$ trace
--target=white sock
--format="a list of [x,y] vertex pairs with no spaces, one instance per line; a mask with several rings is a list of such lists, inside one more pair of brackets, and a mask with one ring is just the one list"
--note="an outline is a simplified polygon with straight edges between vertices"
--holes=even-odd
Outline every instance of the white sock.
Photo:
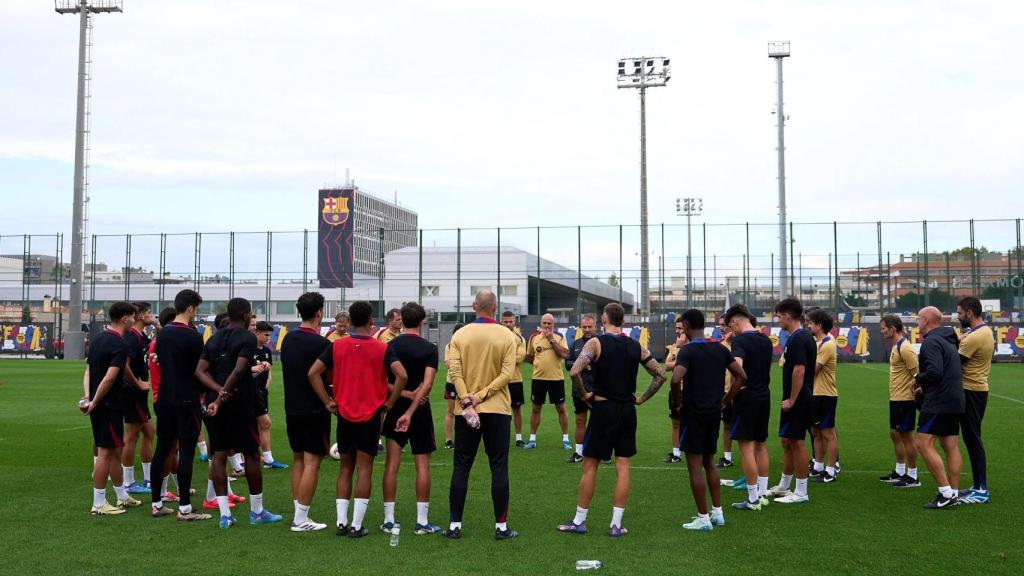
[[228,457],[228,460],[231,466],[232,471],[237,471],[242,469],[243,467],[241,463],[241,454],[235,454]]
[[563,434],[562,439],[563,442],[567,442],[569,441],[569,437],[568,434]]
[[348,517],[349,499],[336,499],[337,520],[336,525],[340,527],[348,525]]
[[106,495],[106,487],[98,489],[94,488],[93,503],[93,507],[98,508],[102,507],[105,504],[107,504]]
[[748,501],[752,503],[757,503],[759,499],[759,487],[757,483],[753,484],[755,485],[747,484],[748,497]]
[[264,463],[269,464],[273,463],[275,461],[274,460],[271,449],[263,452],[262,453]]
[[768,487],[769,477],[765,476],[757,476],[757,483],[758,495],[768,495]]
[[914,479],[918,479],[918,469],[916,468],[908,468],[907,473],[907,475]]
[[135,482],[134,477],[134,467],[128,466],[122,466],[123,472],[123,484],[129,486]]
[[358,530],[362,528],[362,524],[368,507],[369,499],[367,498],[354,498],[354,505],[352,527],[353,529]]
[[723,511],[721,507],[712,507],[712,512],[711,510],[712,515],[716,515],[720,516],[723,515]]
[[263,493],[257,494],[251,494],[249,499],[250,503],[251,512],[258,514],[262,513],[264,511],[263,502]]
[[782,474],[780,481],[778,485],[781,489],[785,490],[789,490],[793,476],[793,475]]
[[501,522],[499,523],[495,523],[495,526],[496,530],[504,531],[508,530],[507,523],[505,522]]
[[149,483],[151,482],[151,462],[142,462],[142,466],[144,474],[144,482]]
[[219,496],[219,494],[216,498],[220,513],[221,516],[230,516],[231,514],[230,508],[227,496]]
[[129,495],[124,485],[119,486],[114,486],[114,490],[118,501],[124,501],[128,499]]
[[535,442],[536,440],[536,434],[530,434],[529,439],[530,442]]
[[895,472],[899,475],[905,475],[907,472],[907,465],[904,463],[897,463],[895,467]]
[[814,460],[813,463],[813,467],[814,471],[819,472],[821,472],[824,468],[824,464],[825,463]]
[[211,501],[216,498],[216,494],[213,481],[208,479],[208,487],[206,497],[206,501]]
[[708,514],[698,514],[698,518],[700,519],[702,523],[707,524],[711,523],[710,522],[710,515]]
[[575,444],[575,453],[582,456],[582,446],[584,445],[576,443],[578,444]]
[[796,481],[796,486],[795,493],[800,496],[807,496],[807,478],[801,479],[797,478]]
[[835,476],[835,467],[831,466],[826,466],[825,471],[828,476]]
[[172,473],[168,475],[174,483],[175,488],[180,491],[180,487],[177,475],[176,473]]
[[939,491],[944,498],[949,498],[956,495],[956,491],[955,491],[948,485],[944,486],[940,486]]
[[385,524],[389,522],[394,523],[395,502],[383,502],[384,516],[384,522]]
[[462,525],[462,522],[450,522],[449,530],[461,529]]
[[302,524],[308,521],[309,506],[304,506],[296,502],[295,503],[295,508],[293,524],[297,526]]
[[161,501],[155,501],[157,502],[152,502],[152,509],[155,510],[159,510],[163,508],[163,502]]
[[677,457],[681,457],[681,449],[678,447],[674,447],[673,446],[672,451],[673,456]]
[[429,522],[428,515],[429,517],[429,502],[416,502],[417,514],[417,523],[421,525],[427,525]]
[[574,518],[573,522],[578,525],[582,524],[586,521],[588,514],[588,509],[577,506],[576,510],[576,514]]
[[622,523],[622,518],[624,511],[624,507],[613,507],[613,513],[611,522],[610,527],[621,527]]
[[200,454],[200,455],[204,456],[208,456],[207,442],[203,441],[202,441],[197,444]]
[[227,491],[227,495],[230,497],[235,495],[231,486],[231,482],[230,481],[226,481]]
[[732,452],[730,451],[726,451],[725,453],[724,451],[724,456],[725,460],[732,462]]
[[522,441],[522,435],[521,433],[517,433],[515,436],[516,443],[517,442]]
[[161,483],[161,497],[165,496],[167,494],[168,480],[168,476],[164,476],[164,477]]
[[183,506],[179,506],[179,512],[184,515],[190,514],[192,511],[192,506],[190,505],[184,506],[186,505],[181,505]]

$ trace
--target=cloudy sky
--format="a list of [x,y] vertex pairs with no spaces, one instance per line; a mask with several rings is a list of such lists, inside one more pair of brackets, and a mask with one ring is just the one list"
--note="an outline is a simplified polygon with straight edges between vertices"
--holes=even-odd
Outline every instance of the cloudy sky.
[[[95,22],[90,233],[314,229],[317,188],[342,181],[347,168],[361,188],[417,210],[423,228],[639,223],[639,96],[615,86],[614,65],[620,57],[663,54],[673,60],[673,79],[647,96],[650,222],[678,224],[673,201],[678,196],[704,197],[704,223],[771,222],[776,218],[775,69],[766,52],[767,40],[791,40],[793,56],[785,61],[789,215],[796,222],[856,221],[1020,217],[1024,165],[1024,76],[1019,74],[1024,3],[975,1],[573,2],[435,0],[420,2],[126,0],[124,14],[100,15]],[[0,234],[69,232],[73,173],[77,18],[55,14],[50,0],[1,0],[0,5]],[[797,250],[811,255],[831,252],[831,227],[798,227]],[[887,248],[895,252],[920,249],[920,224],[886,227]],[[708,245],[723,255],[742,253],[742,229],[712,227]],[[967,244],[967,225],[932,224],[932,250]],[[840,253],[874,250],[874,225],[846,228]],[[978,242],[1004,250],[1013,244],[1013,224],[979,225]],[[601,253],[617,247],[617,228],[587,230],[586,250]],[[776,241],[772,227],[754,227],[751,250],[768,255]],[[546,235],[547,255],[571,257],[561,252],[576,232]],[[669,257],[679,256],[682,229],[669,229]],[[530,246],[536,233],[510,233],[504,238]],[[452,244],[455,235],[437,232],[424,243]]]

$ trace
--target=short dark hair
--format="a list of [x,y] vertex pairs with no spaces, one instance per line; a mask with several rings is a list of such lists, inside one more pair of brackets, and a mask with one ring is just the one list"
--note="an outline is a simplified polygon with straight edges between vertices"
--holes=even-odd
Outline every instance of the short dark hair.
[[140,314],[144,313],[152,310],[150,302],[132,302],[132,305],[136,308],[136,312]]
[[608,303],[604,308],[603,311],[609,322],[616,327],[620,327],[623,325],[625,312],[623,307],[618,303]]
[[834,325],[832,317],[824,310],[820,308],[815,308],[807,313],[807,317],[808,321],[820,326],[825,333],[830,333]]
[[246,316],[250,314],[252,311],[251,303],[245,298],[236,297],[228,301],[227,308],[228,317],[233,322],[240,322],[245,320]]
[[223,328],[229,321],[227,312],[222,312],[215,315],[213,323],[214,327],[217,329]]
[[400,311],[404,328],[415,328],[419,326],[426,317],[426,311],[421,305],[415,302],[407,302],[402,307]]
[[401,310],[397,308],[392,308],[386,313],[386,317],[387,321],[390,321],[397,317],[401,315]]
[[342,319],[350,320],[350,317],[347,311],[339,311],[335,316],[335,320],[336,322],[341,320]]
[[299,297],[296,302],[296,308],[302,320],[306,321],[314,319],[317,312],[323,309],[325,300],[323,296],[317,292],[306,292]]
[[735,304],[729,307],[724,314],[724,319],[727,324],[731,322],[736,316],[741,316],[752,322],[755,320],[754,316],[744,304],[740,303],[741,304]]
[[674,323],[682,323],[682,316],[677,314],[674,318]]
[[373,316],[373,307],[368,301],[354,301],[349,308],[349,314],[353,328],[361,328],[369,325]]
[[515,313],[510,310],[505,310],[501,315],[502,318],[513,318],[516,316]]
[[776,314],[782,314],[784,313],[795,319],[801,319],[803,312],[803,307],[800,301],[795,298],[786,298],[776,303],[775,310]]
[[581,323],[583,319],[587,319],[595,321],[597,320],[595,315],[591,313],[584,313],[581,317]]
[[881,318],[881,322],[901,333],[904,332],[904,326],[901,318],[899,315],[890,313],[891,314],[886,314]]
[[164,307],[160,312],[158,316],[158,322],[161,327],[165,326],[173,321],[177,314],[177,313],[174,307]]
[[973,296],[968,296],[963,298],[962,298],[957,302],[957,306],[961,308],[966,312],[972,312],[975,317],[981,318],[983,311],[981,303],[979,299]]
[[464,327],[464,323],[456,323],[453,327],[452,331],[452,335],[453,335],[460,329]]
[[263,321],[259,321],[256,325],[256,332],[273,332],[273,326],[269,322]]
[[129,302],[121,301],[113,303],[108,310],[107,316],[110,321],[117,321],[129,315],[134,315],[136,312],[135,306]]
[[684,326],[691,330],[701,329],[705,329],[705,318],[703,312],[697,309],[687,309],[681,316]]
[[177,293],[174,300],[174,306],[177,313],[183,313],[190,307],[198,308],[203,301],[202,297],[196,291],[189,289],[184,289]]

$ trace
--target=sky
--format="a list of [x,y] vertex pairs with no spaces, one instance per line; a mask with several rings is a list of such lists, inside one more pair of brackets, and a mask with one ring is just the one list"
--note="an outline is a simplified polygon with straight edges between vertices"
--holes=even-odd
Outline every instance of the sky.
[[[95,17],[92,119],[90,234],[314,229],[317,188],[344,181],[346,169],[362,189],[418,211],[422,228],[610,225],[586,231],[583,250],[599,258],[618,250],[617,225],[639,223],[639,100],[635,90],[617,90],[612,66],[624,56],[664,56],[672,58],[672,80],[647,94],[649,221],[668,224],[666,255],[678,265],[686,243],[673,200],[682,196],[702,197],[706,224],[777,220],[775,65],[766,55],[769,40],[791,40],[792,57],[784,60],[788,215],[795,222],[1017,218],[1024,212],[1020,189],[1024,168],[1024,77],[1019,72],[1024,2],[971,1],[577,2],[382,1],[125,0],[123,13]],[[0,235],[70,233],[73,174],[78,17],[56,14],[49,0],[0,0]],[[797,227],[796,249],[821,265],[832,241],[830,226]],[[921,249],[921,224],[886,226],[886,247],[896,252]],[[742,228],[711,226],[708,248],[724,256],[745,250]],[[955,249],[969,240],[965,224],[933,224],[929,229],[932,249]],[[876,250],[875,225],[845,226],[840,253]],[[546,255],[573,265],[576,232],[545,232]],[[1003,250],[1013,245],[1013,223],[979,224],[978,241]],[[777,243],[773,226],[752,231],[753,251],[767,255]],[[502,237],[529,247],[536,232],[509,232]],[[454,244],[453,233],[427,233],[425,244]],[[7,238],[0,252],[21,248],[21,241]],[[636,256],[630,230],[626,257]]]

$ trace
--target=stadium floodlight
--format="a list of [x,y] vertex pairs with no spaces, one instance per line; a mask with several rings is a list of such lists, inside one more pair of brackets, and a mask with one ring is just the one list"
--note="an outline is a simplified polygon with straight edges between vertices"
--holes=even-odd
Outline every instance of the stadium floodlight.
[[650,87],[664,87],[671,78],[670,59],[663,57],[641,57],[618,60],[617,75],[617,85],[619,89],[634,88],[639,90],[640,98],[641,175],[640,189],[641,195],[641,281],[639,306],[642,311],[649,312],[650,285],[649,278],[647,198],[646,143],[646,109],[645,105],[646,89]]
[[82,319],[83,284],[84,216],[87,122],[88,77],[91,64],[91,33],[90,14],[122,12],[122,2],[118,0],[55,0],[55,11],[60,14],[79,13],[79,41],[74,179],[72,231],[71,292],[69,307],[69,331],[65,332],[63,349],[65,358],[79,359],[84,357],[85,332],[81,329]]
[[692,261],[691,257],[692,251],[692,246],[691,221],[693,216],[700,216],[703,209],[703,200],[700,198],[676,198],[676,210],[677,216],[686,216],[687,220],[687,252],[686,263],[687,285],[687,308],[692,308],[693,304]]
[[777,144],[779,211],[779,233],[780,253],[779,266],[780,290],[779,299],[789,297],[788,266],[787,219],[785,181],[785,159],[784,130],[786,119],[783,110],[783,59],[790,56],[790,41],[771,41],[768,46],[768,56],[776,60],[777,76],[777,104],[775,112],[777,123]]

